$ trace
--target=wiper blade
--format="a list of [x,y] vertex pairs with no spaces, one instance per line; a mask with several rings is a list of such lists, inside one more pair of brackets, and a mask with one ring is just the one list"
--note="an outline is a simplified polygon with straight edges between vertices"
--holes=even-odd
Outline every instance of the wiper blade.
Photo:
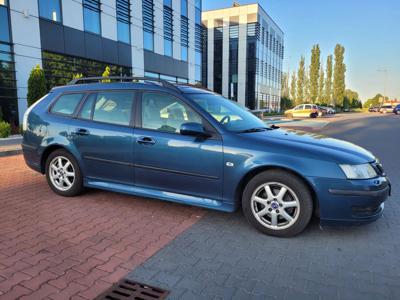
[[239,132],[242,133],[246,133],[259,132],[269,130],[271,130],[271,128],[265,127],[257,127],[255,128],[246,129]]

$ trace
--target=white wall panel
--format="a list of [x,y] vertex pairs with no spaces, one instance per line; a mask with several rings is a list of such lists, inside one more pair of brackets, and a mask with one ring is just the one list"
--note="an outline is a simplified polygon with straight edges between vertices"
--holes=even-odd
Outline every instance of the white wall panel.
[[131,23],[132,21],[131,28],[131,38],[132,60],[132,71],[135,76],[144,76],[144,70],[143,35],[142,12],[142,1],[135,0],[137,1],[131,1]]
[[41,65],[41,51],[40,34],[38,14],[38,6],[36,1],[16,0],[12,0],[10,3],[10,14],[12,35],[15,55],[14,54],[16,72],[19,118],[21,121],[27,106],[26,98],[27,92],[27,83],[31,69],[38,64]]
[[117,32],[116,11],[116,0],[102,0],[101,3],[101,11],[102,9],[101,16],[101,33],[103,37],[113,40],[117,40]]
[[179,0],[172,0],[173,16],[173,32],[174,36],[173,47],[173,58],[179,60],[181,59],[181,43],[180,36],[181,38],[180,32],[181,28],[180,24],[181,20],[181,12],[180,5],[181,1]]
[[154,0],[154,24],[155,28],[154,39],[154,52],[159,54],[164,55],[164,44],[163,23],[163,2],[159,0]]
[[247,58],[246,60],[247,54],[247,14],[241,14],[239,17],[239,31],[238,54],[238,102],[244,105],[246,104],[246,83],[247,79],[246,72]]
[[230,19],[228,15],[223,18],[223,47],[222,68],[222,94],[223,96],[228,98],[229,96],[229,43],[229,28],[230,22],[229,24]]
[[189,83],[194,84],[195,82],[195,9],[194,0],[188,0],[188,7],[189,29],[189,39],[188,60],[188,71]]
[[75,1],[67,0],[62,0],[62,6],[63,24],[66,26],[71,27],[78,30],[83,30],[83,13],[82,0],[73,0]]

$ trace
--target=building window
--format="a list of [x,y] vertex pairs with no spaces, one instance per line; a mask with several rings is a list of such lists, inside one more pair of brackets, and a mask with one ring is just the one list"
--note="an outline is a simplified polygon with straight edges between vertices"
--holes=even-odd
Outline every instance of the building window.
[[144,46],[144,49],[152,51],[154,50],[154,7],[153,0],[142,0],[142,4],[143,24]]
[[189,32],[188,18],[183,15],[181,17],[181,60],[186,61],[188,61],[188,55],[189,37]]
[[94,77],[101,76],[107,66],[110,68],[111,76],[131,76],[131,68],[129,67],[119,66],[82,58],[64,55],[44,51],[42,52],[43,68],[45,75],[48,89],[50,90],[53,86],[64,85],[70,81],[75,74],[83,74],[84,77]]
[[0,0],[0,119],[10,123],[13,129],[18,126],[18,105],[16,84],[15,71],[15,67],[13,49],[11,42],[9,23],[9,12],[6,6],[8,2]]
[[130,4],[130,0],[116,0],[116,11],[117,25],[118,41],[119,41],[130,44],[130,21],[131,15]]
[[219,20],[215,20],[215,25],[220,25],[219,27],[215,27],[214,30],[214,91],[217,93],[222,94],[222,74],[223,52],[223,32],[222,21],[220,24]]
[[181,15],[187,17],[188,17],[188,1],[186,0],[181,0]]
[[167,56],[172,56],[173,54],[173,18],[172,1],[170,0],[164,0],[164,17],[163,15],[164,21],[164,50],[164,54]]
[[60,0],[39,0],[39,11],[40,17],[51,20],[55,22],[61,22],[61,7]]
[[100,0],[83,0],[82,5],[83,3],[83,9],[84,27],[85,31],[92,32],[90,33],[100,34],[101,32],[100,11]]
[[6,42],[10,42],[10,34],[9,25],[8,8],[4,6],[0,6],[0,41]]

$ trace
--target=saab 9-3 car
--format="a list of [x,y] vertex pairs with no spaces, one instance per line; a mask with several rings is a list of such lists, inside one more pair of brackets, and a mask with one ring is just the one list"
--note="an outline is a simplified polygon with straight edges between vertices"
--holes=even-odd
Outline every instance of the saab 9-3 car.
[[66,86],[54,88],[45,96],[28,109],[24,117],[23,151],[26,163],[33,169],[46,175],[49,186],[56,193],[63,196],[77,196],[87,188],[94,188],[176,202],[229,212],[241,208],[249,222],[256,228],[264,233],[279,236],[292,236],[304,230],[313,215],[319,216],[321,225],[344,224],[360,224],[374,221],[382,215],[385,201],[390,193],[390,184],[379,161],[369,151],[348,142],[313,134],[270,127],[246,110],[217,94],[200,88],[143,78],[110,78],[109,82],[97,82],[99,78],[78,79]]

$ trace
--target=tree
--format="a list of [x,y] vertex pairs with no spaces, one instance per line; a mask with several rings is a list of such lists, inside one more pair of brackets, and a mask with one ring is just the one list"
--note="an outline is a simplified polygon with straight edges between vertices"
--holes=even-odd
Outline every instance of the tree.
[[353,108],[359,108],[361,103],[360,99],[359,101],[359,96],[357,92],[353,91],[350,89],[346,89],[344,93],[344,98],[343,107],[346,108],[352,107]]
[[333,71],[332,66],[332,55],[329,55],[327,58],[326,74],[325,87],[325,99],[328,104],[333,104],[332,101],[332,75]]
[[295,102],[298,104],[302,103],[304,101],[305,81],[306,74],[305,67],[305,59],[302,55],[299,65],[299,67],[297,77],[297,89]]
[[[110,77],[110,75],[111,71],[109,66],[106,66],[104,72],[102,73],[102,77]],[[101,81],[103,82],[110,82],[110,79],[105,79],[103,80]]]
[[326,99],[324,93],[324,79],[325,81],[324,75],[324,71],[322,67],[320,69],[319,79],[318,88],[318,98],[317,98],[319,103],[326,103]]
[[288,74],[286,73],[282,73],[281,93],[282,97],[289,98],[290,98],[289,93],[289,81]]
[[46,82],[44,72],[41,68],[40,65],[36,65],[31,71],[28,81],[28,87],[27,98],[28,106],[30,106],[47,93]]
[[333,80],[333,98],[337,106],[343,106],[344,95],[345,91],[345,77],[346,67],[344,63],[344,54],[345,50],[344,47],[339,44],[337,44],[335,48],[334,55],[335,53],[335,62]]
[[290,97],[294,102],[296,98],[296,74],[297,73],[293,72],[291,80],[290,93]]
[[72,79],[78,79],[83,77],[83,74],[81,73],[76,73],[75,75],[74,73]]
[[310,69],[309,71],[305,73],[304,88],[304,101],[307,103],[311,103],[310,85],[310,80],[309,73]]
[[364,103],[364,107],[367,108],[369,108],[371,106],[379,106],[381,103],[381,99],[383,98],[382,94],[378,93],[375,97],[369,99]]
[[320,53],[321,53],[319,45],[317,44],[318,45],[314,45],[311,51],[311,63],[310,68],[309,83],[309,87],[310,99],[312,103],[315,103],[317,99],[319,90],[318,87],[319,80],[320,60]]

